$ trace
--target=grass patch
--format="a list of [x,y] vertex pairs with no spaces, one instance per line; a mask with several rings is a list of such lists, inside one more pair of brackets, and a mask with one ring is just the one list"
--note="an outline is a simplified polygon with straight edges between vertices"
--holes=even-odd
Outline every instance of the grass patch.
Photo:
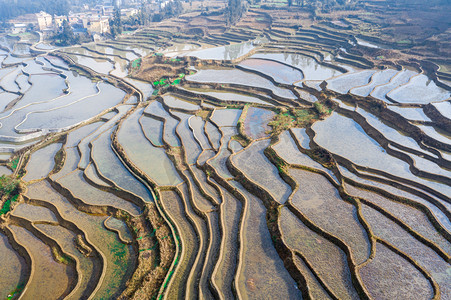
[[19,195],[14,195],[6,200],[3,204],[2,208],[0,210],[0,215],[4,215],[5,214],[11,210],[11,207],[12,203],[16,202]]
[[320,149],[311,150],[307,151],[307,155],[308,155],[314,160],[318,162],[328,169],[332,169],[333,168],[335,164],[333,159],[329,152],[323,149],[318,148]]
[[276,115],[272,121],[267,124],[272,127],[273,131],[272,129],[273,134],[277,134],[283,131],[288,129],[292,126],[293,120],[293,116],[288,112],[280,112],[280,113]]
[[293,109],[289,110],[285,109],[281,109],[279,112],[268,125],[272,127],[272,134],[276,135],[292,127],[304,127],[311,123],[314,119],[318,117],[316,113],[310,109]]
[[318,101],[317,101],[313,104],[314,106],[314,108],[320,117],[322,118],[326,116],[330,115],[333,109],[328,107],[322,103]]
[[198,116],[202,118],[203,120],[207,120],[208,115],[209,117],[210,111],[206,110],[201,110],[195,114],[197,115],[195,116]]
[[242,109],[243,107],[243,105],[228,105],[227,104],[226,109]]
[[0,215],[5,214],[10,211],[13,203],[17,201],[19,195],[20,185],[20,181],[12,176],[13,175],[8,176],[2,175],[0,178],[0,197],[3,202],[2,206],[0,210]]
[[142,61],[142,60],[143,59],[139,58],[132,61],[132,68],[135,69],[139,69],[141,65]]
[[240,134],[236,135],[235,135],[231,137],[231,139],[236,141],[240,143],[240,145],[244,148],[248,146],[249,144],[249,142]]
[[18,193],[18,190],[20,181],[12,176],[1,175],[0,179],[0,196],[4,197],[2,196],[14,195]]
[[[112,261],[116,268],[114,268],[113,277],[119,281],[121,277],[122,279],[124,266],[128,265],[127,264],[126,262],[127,254],[127,246],[124,244],[118,242],[113,244],[109,244],[108,247],[113,257]],[[118,283],[113,281],[109,283],[108,288],[108,294],[113,294],[112,290],[116,288]]]
[[264,150],[267,157],[268,155],[270,159],[273,164],[277,167],[279,174],[283,175],[286,174],[287,174],[287,166],[284,160],[281,159],[275,152],[272,148],[269,147]]
[[56,248],[52,248],[52,251],[53,255],[57,261],[63,264],[68,265],[72,262],[72,259],[68,256],[63,253],[61,255]]
[[16,157],[16,158],[12,160],[12,161],[8,163],[8,166],[14,171],[16,170],[18,163],[20,159],[20,157]]
[[160,78],[162,79],[153,82],[153,84],[155,87],[158,86],[162,86],[166,84],[168,80],[167,78]]
[[15,299],[20,295],[23,290],[25,286],[24,284],[19,284],[14,290],[9,293],[6,299],[8,300]]
[[177,156],[181,155],[182,151],[181,147],[177,146],[176,147],[172,146],[167,150],[167,152],[168,154],[173,156]]
[[304,127],[308,125],[311,121],[313,119],[316,117],[315,114],[313,114],[311,110],[305,109],[296,109],[292,111],[292,115],[294,116],[294,127]]

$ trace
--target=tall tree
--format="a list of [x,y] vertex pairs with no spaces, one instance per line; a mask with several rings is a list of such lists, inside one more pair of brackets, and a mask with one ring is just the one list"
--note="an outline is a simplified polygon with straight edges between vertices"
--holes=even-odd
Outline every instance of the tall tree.
[[173,0],[166,4],[162,11],[163,14],[165,18],[169,18],[172,17],[177,16],[183,12],[183,7],[181,2],[179,1],[181,0]]
[[71,26],[67,20],[65,19],[62,24],[62,30],[55,37],[56,40],[58,40],[57,43],[58,45],[65,46],[77,44],[79,42],[79,38],[75,35]]
[[116,39],[117,35],[121,34],[123,29],[121,18],[121,16],[120,9],[116,6],[114,10],[113,17],[109,20],[111,36],[112,35],[114,39],[115,37]]
[[226,17],[228,25],[232,25],[238,22],[240,18],[241,18],[244,11],[244,7],[241,0],[228,0],[228,5],[226,11]]

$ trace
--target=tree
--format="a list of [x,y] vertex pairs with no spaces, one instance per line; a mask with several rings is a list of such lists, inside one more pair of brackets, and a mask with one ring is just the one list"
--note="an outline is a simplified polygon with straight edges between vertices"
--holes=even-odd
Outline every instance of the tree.
[[241,1],[242,0],[228,0],[228,5],[226,9],[226,17],[227,23],[229,26],[234,24],[239,21],[240,17],[241,18],[244,11],[244,7]]
[[111,36],[112,35],[114,39],[115,37],[116,39],[117,35],[121,34],[123,29],[121,18],[120,9],[116,6],[114,10],[114,12],[113,17],[109,20]]
[[181,0],[175,0],[166,4],[162,11],[164,18],[169,18],[174,17],[180,15],[183,11],[183,7],[181,2],[179,1]]
[[62,24],[62,28],[61,32],[56,35],[55,38],[56,39],[60,41],[56,43],[59,45],[64,46],[73,45],[79,43],[79,37],[75,35],[69,22],[65,19]]

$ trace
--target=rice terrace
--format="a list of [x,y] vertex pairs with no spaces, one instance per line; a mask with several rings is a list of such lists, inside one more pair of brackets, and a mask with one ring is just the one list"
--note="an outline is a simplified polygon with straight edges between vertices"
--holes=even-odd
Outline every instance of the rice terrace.
[[451,300],[451,3],[445,0],[276,0],[150,1],[0,0],[0,265],[0,299],[445,299]]

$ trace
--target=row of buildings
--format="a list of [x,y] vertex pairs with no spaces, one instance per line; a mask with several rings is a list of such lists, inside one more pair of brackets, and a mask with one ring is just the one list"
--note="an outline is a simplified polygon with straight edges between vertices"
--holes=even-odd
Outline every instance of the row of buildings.
[[[98,5],[90,9],[87,6],[85,12],[76,13],[72,13],[67,16],[53,16],[45,12],[42,12],[34,14],[28,14],[20,16],[10,21],[12,25],[11,30],[13,34],[17,34],[32,28],[41,32],[45,35],[51,35],[62,26],[64,20],[67,20],[73,28],[75,33],[80,33],[87,32],[91,34],[103,34],[109,31],[109,19],[113,16],[114,10],[114,6],[108,6]],[[128,8],[126,9],[121,9],[121,18],[127,18],[138,13],[138,9],[134,8]]]

